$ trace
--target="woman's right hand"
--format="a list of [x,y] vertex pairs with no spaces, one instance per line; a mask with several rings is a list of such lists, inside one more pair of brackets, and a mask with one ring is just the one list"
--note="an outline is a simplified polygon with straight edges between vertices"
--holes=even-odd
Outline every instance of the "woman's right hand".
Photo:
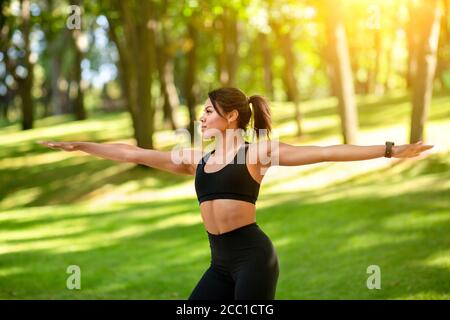
[[38,141],[37,143],[50,148],[55,149],[60,149],[66,151],[74,151],[78,150],[78,143],[76,142],[68,142],[48,141]]

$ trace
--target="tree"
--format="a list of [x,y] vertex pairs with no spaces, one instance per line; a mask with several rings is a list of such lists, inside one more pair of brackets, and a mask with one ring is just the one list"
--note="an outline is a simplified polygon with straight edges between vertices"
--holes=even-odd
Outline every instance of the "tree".
[[416,76],[417,60],[416,53],[416,49],[418,45],[418,35],[415,31],[415,26],[416,22],[417,22],[415,18],[413,19],[417,13],[422,14],[417,11],[413,2],[409,0],[407,3],[409,16],[410,18],[407,22],[405,30],[407,35],[408,45],[408,56],[407,67],[406,80],[407,88],[411,89],[414,77]]
[[138,146],[145,148],[153,148],[154,118],[155,108],[151,89],[156,71],[155,61],[156,57],[155,48],[155,30],[157,23],[157,18],[155,14],[153,1],[147,0],[132,0],[126,1],[116,0],[111,2],[112,6],[110,13],[114,13],[108,17],[109,27],[109,31],[111,38],[115,43],[119,54],[119,68],[123,93],[126,101],[127,108],[131,115],[134,131],[134,135]]
[[282,24],[275,21],[271,21],[271,26],[277,38],[284,61],[284,66],[282,75],[282,79],[287,91],[288,100],[293,102],[295,110],[295,121],[297,128],[296,136],[302,136],[302,131],[300,105],[300,94],[295,73],[297,62],[293,48],[293,40],[289,31],[289,28],[286,24],[284,29]]
[[158,15],[160,18],[157,22],[156,45],[157,51],[156,57],[157,59],[157,66],[159,78],[162,101],[163,120],[166,126],[168,125],[172,130],[176,130],[178,126],[176,122],[175,109],[179,106],[180,102],[174,81],[174,59],[176,51],[178,47],[171,35],[170,30],[174,23],[171,18],[166,15],[169,8],[168,1],[164,0],[159,3],[158,10]]
[[[83,58],[83,54],[82,35],[80,29],[72,29],[72,46],[74,53],[73,72],[74,82],[76,86],[76,95],[74,99],[74,110],[75,116],[77,120],[82,120],[86,119],[86,113],[84,103],[84,97],[82,81],[81,74],[81,62]],[[72,4],[80,6],[82,0],[72,0]]]
[[221,37],[221,49],[217,56],[218,60],[218,75],[220,83],[224,86],[231,86],[235,85],[237,69],[239,62],[239,49],[241,25],[237,17],[239,8],[234,7],[224,4],[222,13],[216,16],[215,23],[215,28]]
[[440,89],[445,89],[447,85],[445,79],[445,75],[446,71],[450,70],[450,28],[449,30],[450,22],[450,4],[448,0],[443,0],[443,13],[441,17],[441,29],[439,38],[439,42],[437,52],[437,63],[435,75],[435,79],[438,81]]
[[60,82],[64,80],[63,72],[62,68],[65,50],[69,44],[70,32],[65,26],[65,22],[63,17],[56,14],[57,5],[54,0],[46,0],[45,5],[47,10],[43,11],[40,18],[42,23],[42,31],[44,32],[47,46],[47,49],[43,55],[44,60],[49,61],[45,67],[44,65],[45,79],[49,88],[48,92],[50,103],[50,108],[46,108],[45,115],[53,114],[56,115],[63,114],[68,103],[68,98],[67,93],[60,89]]
[[417,41],[414,49],[416,60],[416,70],[412,84],[412,113],[411,120],[410,143],[414,143],[423,139],[424,129],[432,95],[434,74],[436,69],[436,55],[439,37],[440,23],[440,12],[438,4],[438,0],[422,0],[413,7],[414,17],[415,21],[414,26],[414,31],[417,35]]
[[341,128],[343,136],[343,143],[350,144],[356,143],[357,139],[358,120],[354,90],[353,79],[346,36],[344,26],[341,17],[342,3],[339,1],[326,0],[327,9],[322,8],[326,15],[326,31],[328,42],[328,56],[330,60],[332,76],[333,86],[338,98],[338,109],[341,120]]
[[[303,135],[302,124],[302,119],[300,105],[300,93],[298,81],[298,77],[296,74],[298,61],[299,59],[296,54],[294,48],[294,44],[296,39],[294,35],[295,26],[298,24],[298,19],[294,13],[299,6],[298,4],[294,4],[289,1],[284,1],[281,3],[274,1],[268,1],[268,9],[270,13],[269,24],[273,32],[282,57],[284,62],[281,77],[283,83],[286,91],[287,99],[293,103],[295,112],[294,119],[297,128],[296,133],[297,137]],[[292,10],[285,10],[286,7]]]
[[31,15],[30,6],[31,4],[29,0],[20,0],[20,24],[19,28],[22,34],[23,42],[23,57],[19,61],[22,72],[20,74],[16,74],[15,78],[18,83],[19,93],[21,100],[22,122],[22,130],[33,129],[34,113],[34,106],[32,93],[34,74],[34,62],[31,57],[30,35],[31,31]]
[[265,92],[271,100],[274,96],[273,77],[274,79],[272,67],[273,57],[272,50],[268,38],[268,34],[261,32],[258,33],[258,38],[261,50],[261,55],[263,59],[264,83]]
[[381,9],[378,4],[374,4],[369,7],[369,22],[368,28],[371,32],[373,36],[373,48],[375,59],[373,67],[369,69],[367,83],[367,93],[375,93],[377,86],[377,82],[380,69],[381,60],[382,56],[382,32],[380,18],[381,13]]
[[188,130],[190,134],[192,144],[194,141],[194,129],[195,131],[194,122],[196,118],[195,109],[197,101],[197,93],[198,89],[197,82],[197,59],[198,37],[198,32],[197,28],[194,24],[196,19],[190,19],[187,23],[187,37],[188,45],[186,55],[187,62],[187,66],[184,77],[184,89],[186,101],[186,105],[188,110],[189,116],[190,121],[189,122]]

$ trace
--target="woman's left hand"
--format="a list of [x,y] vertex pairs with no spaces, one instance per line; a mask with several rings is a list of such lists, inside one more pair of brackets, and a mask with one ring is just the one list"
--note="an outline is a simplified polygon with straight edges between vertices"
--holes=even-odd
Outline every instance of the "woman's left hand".
[[52,149],[60,149],[66,151],[75,151],[78,149],[79,143],[77,142],[69,142],[49,141],[38,141],[37,143],[48,147]]
[[413,144],[407,144],[393,147],[393,152],[392,157],[397,158],[410,158],[418,156],[422,152],[432,148],[434,146],[432,145],[423,145],[423,141],[418,141],[417,143]]

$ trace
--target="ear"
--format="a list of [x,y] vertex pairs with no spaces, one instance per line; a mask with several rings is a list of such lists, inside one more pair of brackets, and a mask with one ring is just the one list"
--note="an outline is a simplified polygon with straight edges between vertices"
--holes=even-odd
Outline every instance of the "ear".
[[229,123],[230,123],[237,120],[239,115],[238,111],[235,109],[233,110],[227,114],[227,118]]

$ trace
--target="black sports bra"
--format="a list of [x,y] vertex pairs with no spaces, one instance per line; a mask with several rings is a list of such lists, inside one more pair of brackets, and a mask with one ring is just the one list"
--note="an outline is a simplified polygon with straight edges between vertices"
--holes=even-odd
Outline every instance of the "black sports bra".
[[254,204],[258,197],[260,185],[249,173],[246,163],[246,156],[249,144],[247,141],[239,149],[233,160],[224,167],[218,171],[209,173],[204,171],[205,164],[210,156],[215,150],[212,151],[203,157],[197,166],[195,180],[195,187],[199,203],[209,200],[218,199],[233,199],[246,201]]

